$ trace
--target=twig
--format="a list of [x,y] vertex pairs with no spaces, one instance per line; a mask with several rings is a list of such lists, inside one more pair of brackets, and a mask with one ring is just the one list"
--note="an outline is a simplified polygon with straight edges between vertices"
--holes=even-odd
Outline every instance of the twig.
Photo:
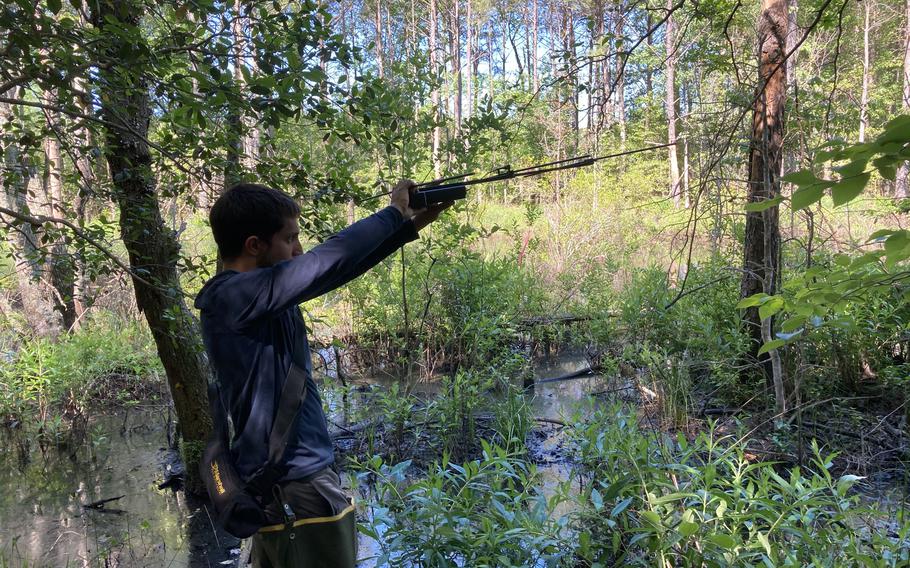
[[83,508],[93,509],[100,510],[105,508],[105,504],[111,502],[119,500],[125,497],[125,495],[121,495],[119,496],[110,498],[102,499],[86,504],[82,505]]

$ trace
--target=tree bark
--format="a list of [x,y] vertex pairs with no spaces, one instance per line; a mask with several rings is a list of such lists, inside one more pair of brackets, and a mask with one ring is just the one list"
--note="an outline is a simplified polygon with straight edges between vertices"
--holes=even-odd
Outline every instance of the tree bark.
[[461,67],[461,33],[460,10],[460,0],[454,0],[454,8],[453,19],[450,31],[452,48],[452,70],[455,81],[454,100],[454,111],[455,133],[456,137],[460,135],[461,124],[462,120],[462,104],[463,82]]
[[472,21],[472,0],[466,0],[466,59],[467,65],[466,90],[467,104],[465,113],[467,118],[470,118],[473,110],[473,56],[473,37],[472,30],[473,26]]
[[[784,108],[786,88],[786,64],[784,60],[788,22],[787,0],[762,0],[758,26],[759,82],[753,113],[752,133],[749,157],[749,182],[746,200],[751,203],[772,199],[780,194],[780,179],[784,126]],[[744,267],[740,296],[744,298],[760,292],[775,294],[779,287],[780,271],[780,237],[777,205],[760,212],[747,212],[744,251]],[[785,405],[782,371],[778,352],[759,358],[757,352],[762,343],[770,337],[771,321],[766,321],[763,327],[757,308],[748,308],[745,314],[745,323],[752,338],[752,354],[762,362],[768,382],[773,386],[778,409],[782,411]]]
[[[902,110],[906,113],[910,112],[910,0],[905,0],[904,41],[903,73]],[[910,170],[905,160],[898,169],[895,186],[895,196],[899,199],[906,199],[910,194],[908,191],[908,177],[910,177]]]
[[[681,190],[678,154],[676,146],[677,138],[677,119],[676,106],[677,102],[676,73],[675,19],[672,15],[666,20],[665,29],[666,72],[665,81],[665,104],[668,127],[668,143],[674,144],[668,147],[669,161],[669,195],[673,198],[675,207],[680,208]],[[667,0],[667,11],[673,10],[673,0]]]
[[532,65],[533,83],[534,91],[536,92],[540,89],[538,66],[537,48],[538,48],[539,7],[538,6],[539,0],[532,0],[533,7],[532,30],[532,34],[533,38],[531,59]]
[[[62,154],[60,139],[62,132],[59,111],[45,110],[46,123],[50,132],[44,139],[44,148],[46,161],[45,176],[44,209],[52,216],[63,219],[66,215],[64,209]],[[50,278],[50,285],[53,289],[55,308],[60,314],[64,331],[72,329],[76,321],[76,311],[74,303],[74,267],[65,239],[59,237],[50,245],[51,251],[49,256]],[[59,106],[56,95],[52,92],[44,92],[45,102],[51,106]]]
[[[18,223],[8,227],[7,236],[17,281],[19,295],[26,320],[37,336],[55,338],[60,332],[62,323],[59,312],[54,311],[54,299],[50,284],[48,262],[43,258],[36,231],[41,229],[25,223]],[[10,138],[5,139],[6,145],[0,150],[3,160],[4,175],[0,176],[2,187],[0,194],[6,207],[18,213],[28,213],[27,197],[29,192],[29,185],[37,182],[34,169],[25,152]],[[12,121],[22,121],[20,110],[0,102],[0,124],[5,125]],[[6,93],[9,98],[20,98],[22,89],[17,87]],[[33,188],[33,193],[41,193]]]
[[441,120],[440,97],[439,88],[435,84],[439,77],[439,70],[437,60],[438,55],[437,34],[438,23],[437,16],[437,7],[436,0],[430,0],[429,15],[429,50],[431,74],[434,79],[434,87],[431,93],[431,98],[435,124],[433,128],[432,141],[432,156],[435,178],[441,177],[441,163],[439,154],[441,141],[441,127],[439,124]]
[[202,488],[197,473],[198,461],[211,427],[207,397],[207,383],[210,372],[204,359],[197,323],[185,305],[176,267],[179,245],[174,234],[164,226],[155,187],[151,155],[146,141],[151,114],[148,86],[140,72],[146,66],[140,55],[147,52],[147,46],[137,44],[143,39],[123,35],[108,28],[129,29],[140,25],[141,9],[134,1],[100,0],[92,4],[93,23],[107,43],[105,56],[109,64],[102,66],[99,74],[100,106],[101,115],[110,126],[105,133],[104,153],[113,179],[113,196],[120,209],[121,236],[129,256],[138,307],[146,317],[165,370],[178,419],[187,474],[187,489],[199,492]]
[[382,34],[382,11],[381,0],[376,0],[375,5],[375,53],[377,62],[378,74],[381,79],[384,75],[383,51]]
[[[625,89],[625,75],[623,65],[623,57],[617,54],[615,58],[616,88],[616,103],[615,107],[616,119],[620,128],[620,140],[624,146],[626,139]],[[618,39],[623,38],[625,21],[624,13],[625,7],[620,4],[615,21],[614,35]]]
[[863,45],[863,65],[862,88],[860,108],[859,141],[861,143],[865,141],[865,136],[868,123],[868,103],[871,71],[870,64],[870,39],[869,37],[871,24],[872,6],[872,0],[866,0],[863,2],[864,8]]

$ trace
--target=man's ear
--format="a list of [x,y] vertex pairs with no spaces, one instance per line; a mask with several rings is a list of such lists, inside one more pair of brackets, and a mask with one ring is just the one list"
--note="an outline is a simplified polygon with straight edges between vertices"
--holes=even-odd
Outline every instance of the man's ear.
[[263,240],[256,236],[249,236],[244,242],[243,251],[249,255],[258,258],[261,254],[267,250],[268,246]]

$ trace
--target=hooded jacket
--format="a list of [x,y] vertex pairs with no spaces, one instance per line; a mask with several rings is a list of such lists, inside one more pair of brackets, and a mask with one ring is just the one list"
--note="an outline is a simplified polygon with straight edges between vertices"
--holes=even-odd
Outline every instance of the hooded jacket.
[[319,393],[312,376],[312,366],[305,325],[298,305],[341,286],[373,267],[404,244],[418,238],[413,222],[405,220],[397,209],[390,206],[350,226],[304,254],[271,266],[244,272],[226,270],[216,275],[205,284],[195,300],[195,307],[200,310],[204,344],[221,391],[222,402],[228,410],[233,427],[231,451],[238,473],[246,480],[267,461],[269,439],[281,391],[293,360],[306,374],[307,395],[296,417],[296,436],[292,435],[284,452],[284,462],[288,469],[283,481],[306,477],[334,463],[334,453]]

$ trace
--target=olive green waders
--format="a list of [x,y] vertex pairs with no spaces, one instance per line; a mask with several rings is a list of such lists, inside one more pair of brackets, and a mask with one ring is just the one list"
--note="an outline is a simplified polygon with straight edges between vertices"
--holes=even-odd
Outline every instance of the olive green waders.
[[265,509],[270,517],[275,518],[281,508],[280,502],[290,506],[290,515],[284,515],[285,522],[264,527],[253,537],[251,556],[253,566],[257,568],[355,568],[357,534],[354,502],[345,496],[336,473],[330,470],[324,470],[305,480],[290,482],[281,486],[276,495],[278,499]]

